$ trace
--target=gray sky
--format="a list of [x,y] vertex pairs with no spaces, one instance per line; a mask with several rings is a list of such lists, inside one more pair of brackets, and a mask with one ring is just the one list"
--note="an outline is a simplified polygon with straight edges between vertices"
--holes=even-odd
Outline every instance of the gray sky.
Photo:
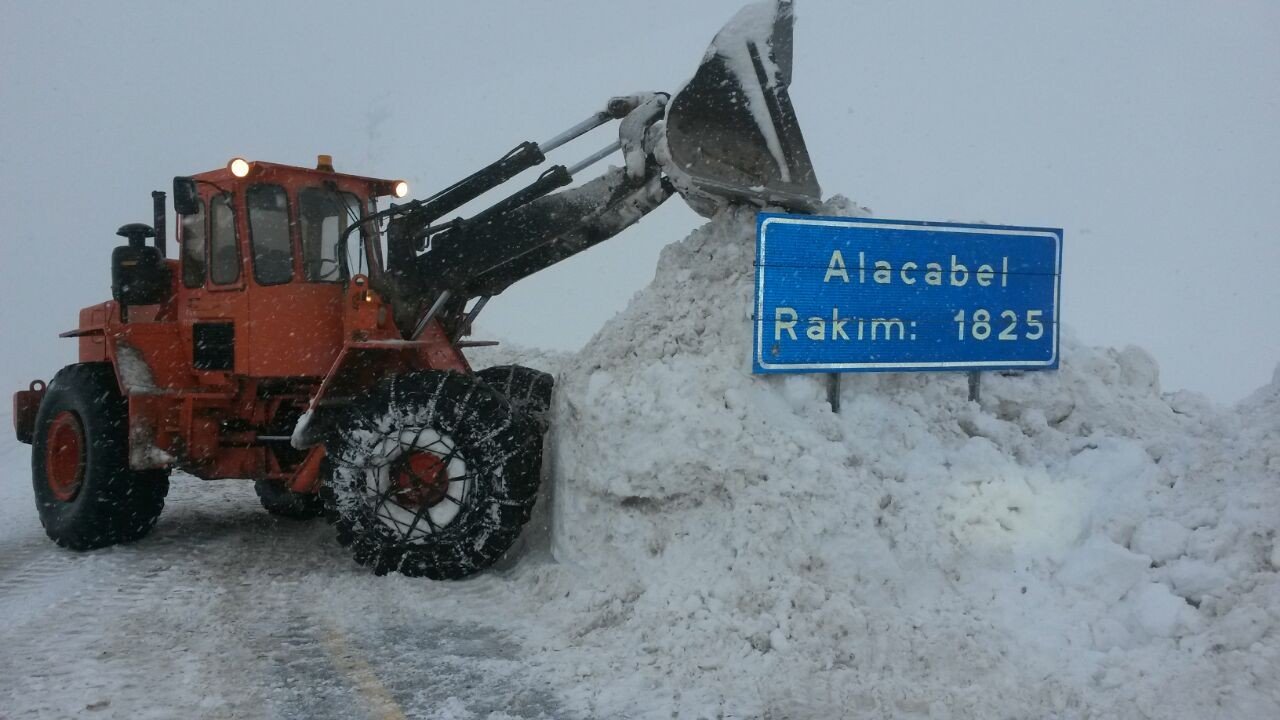
[[[798,0],[793,98],[825,193],[844,193],[884,217],[1057,226],[1065,228],[1063,311],[1066,324],[1088,343],[1146,346],[1160,361],[1165,389],[1186,387],[1232,402],[1268,380],[1280,357],[1280,232],[1280,4],[1265,2],[829,2]],[[408,179],[420,197],[495,159],[520,140],[543,140],[593,111],[610,95],[645,89],[676,90],[692,73],[714,31],[742,4],[737,0],[636,2],[336,3],[7,4],[0,39],[0,213],[7,221],[2,235],[0,382],[14,390],[75,360],[75,343],[55,335],[76,325],[77,309],[109,298],[109,256],[119,224],[150,220],[150,190],[168,188],[172,177],[222,166],[233,155],[309,166],[317,153],[332,153],[339,171]],[[651,278],[659,248],[686,235],[700,220],[676,199],[622,236],[514,287],[487,308],[480,329],[514,341],[570,349],[580,346]],[[552,156],[572,161],[610,140],[600,133]]]

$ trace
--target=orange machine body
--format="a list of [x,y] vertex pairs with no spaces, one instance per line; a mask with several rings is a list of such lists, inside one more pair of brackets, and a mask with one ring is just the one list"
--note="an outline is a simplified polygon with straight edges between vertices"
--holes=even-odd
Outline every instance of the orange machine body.
[[[130,465],[135,469],[177,468],[201,478],[275,478],[297,491],[315,491],[323,446],[295,450],[289,439],[299,418],[310,408],[323,404],[338,405],[387,374],[413,369],[470,370],[465,359],[438,322],[431,322],[416,341],[403,340],[389,305],[371,286],[359,263],[378,273],[381,261],[379,242],[358,243],[362,248],[349,272],[340,276],[334,259],[327,260],[328,280],[308,279],[299,210],[301,193],[322,188],[351,199],[350,212],[366,216],[375,211],[376,197],[390,194],[393,181],[341,174],[326,170],[254,162],[245,178],[222,169],[195,176],[202,205],[200,215],[177,218],[178,259],[169,259],[173,288],[163,305],[129,306],[123,319],[119,303],[111,301],[81,309],[78,329],[61,335],[79,339],[79,362],[111,362],[129,407]],[[285,260],[278,241],[272,255],[254,246],[247,194],[253,188],[286,199],[290,258]],[[34,415],[20,422],[16,409],[37,406],[45,388],[33,386],[15,395],[15,425],[34,422]],[[261,264],[270,261],[275,276],[264,283]],[[211,236],[213,222],[221,222],[219,248]],[[292,262],[290,279],[281,280]],[[219,219],[209,210],[216,202]]]

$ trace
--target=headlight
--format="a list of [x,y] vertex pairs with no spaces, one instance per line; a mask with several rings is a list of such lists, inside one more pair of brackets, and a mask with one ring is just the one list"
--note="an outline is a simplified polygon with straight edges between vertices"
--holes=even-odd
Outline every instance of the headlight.
[[407,196],[409,192],[409,187],[406,181],[400,180],[402,181],[396,181],[393,186],[393,193],[396,198],[402,198]]
[[246,177],[250,171],[250,163],[246,160],[237,156],[228,163],[228,168],[234,177],[241,178]]

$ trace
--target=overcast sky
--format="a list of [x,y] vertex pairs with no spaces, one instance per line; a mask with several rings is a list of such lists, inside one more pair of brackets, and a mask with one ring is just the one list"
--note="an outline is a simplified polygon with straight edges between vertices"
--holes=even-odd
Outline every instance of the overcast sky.
[[[882,217],[1052,226],[1065,228],[1063,318],[1079,337],[1091,343],[1144,346],[1159,360],[1165,389],[1189,388],[1231,402],[1267,381],[1280,358],[1280,91],[1280,4],[1269,2],[830,2],[798,0],[793,98],[824,192],[848,195]],[[75,360],[75,342],[55,335],[76,325],[77,309],[109,298],[109,256],[119,224],[150,220],[150,190],[167,189],[173,176],[221,167],[232,155],[303,165],[328,152],[340,171],[408,179],[420,197],[495,159],[520,140],[543,140],[598,108],[609,95],[649,89],[674,90],[691,75],[715,31],[742,4],[737,0],[645,0],[641,2],[328,3],[7,3],[0,33],[0,245],[3,249],[0,374],[6,393]],[[482,331],[524,343],[571,349],[580,346],[651,278],[659,248],[685,235],[701,221],[676,198],[624,235],[508,290],[484,311]],[[610,141],[598,133],[553,156],[569,162]]]

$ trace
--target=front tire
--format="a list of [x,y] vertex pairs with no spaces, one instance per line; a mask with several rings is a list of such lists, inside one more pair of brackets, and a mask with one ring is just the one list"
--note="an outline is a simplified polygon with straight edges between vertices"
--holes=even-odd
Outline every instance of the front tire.
[[108,363],[85,363],[64,367],[51,382],[37,414],[32,449],[33,487],[40,519],[47,535],[59,545],[74,550],[90,550],[140,539],[153,528],[162,510],[169,486],[168,471],[133,471],[128,464],[128,413],[126,400],[119,392],[113,370]]
[[357,402],[326,445],[331,474],[322,491],[342,542],[351,546],[355,559],[380,574],[392,571],[435,579],[461,579],[491,566],[514,542],[537,500],[543,433],[533,417],[514,408],[500,393],[475,377],[454,372],[424,371],[390,377]]
[[548,373],[521,365],[501,365],[483,369],[475,373],[477,377],[501,393],[516,409],[531,414],[545,427],[552,399],[554,384],[554,377]]

